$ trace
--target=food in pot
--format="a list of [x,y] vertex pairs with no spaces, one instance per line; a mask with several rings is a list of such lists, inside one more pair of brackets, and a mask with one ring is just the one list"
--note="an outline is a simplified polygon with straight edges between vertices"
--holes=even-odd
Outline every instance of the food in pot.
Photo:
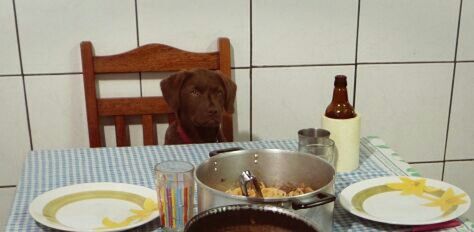
[[209,229],[205,229],[209,232],[294,232],[294,230],[271,225],[254,225],[250,224],[248,225],[232,225],[216,229],[213,228]]
[[295,231],[300,232],[316,232],[320,231],[318,226],[311,223],[305,218],[298,215],[293,212],[278,207],[272,206],[253,205],[247,204],[243,204],[239,205],[228,205],[206,210],[195,216],[188,222],[184,230],[184,232],[264,232],[291,232]]
[[[266,185],[262,182],[260,182],[260,186],[262,194],[264,198],[272,197],[288,197],[301,195],[307,193],[314,191],[311,187],[300,184],[299,186],[293,187],[290,185],[279,187],[266,187]],[[238,195],[243,196],[240,186],[235,188],[232,188],[225,191],[226,193],[234,195]],[[249,197],[256,197],[256,193],[254,189],[249,187],[248,191]]]

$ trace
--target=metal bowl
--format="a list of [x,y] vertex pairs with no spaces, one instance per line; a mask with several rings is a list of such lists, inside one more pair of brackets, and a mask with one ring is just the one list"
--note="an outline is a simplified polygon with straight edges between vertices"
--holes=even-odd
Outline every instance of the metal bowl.
[[[215,155],[198,165],[195,171],[195,179],[197,184],[198,200],[198,213],[209,209],[226,205],[249,204],[259,204],[277,206],[291,211],[309,220],[324,231],[331,231],[333,219],[335,170],[328,162],[316,156],[310,154],[276,149],[255,149],[247,150],[228,151]],[[248,170],[267,186],[283,186],[288,183],[297,185],[302,184],[311,187],[314,191],[297,196],[258,198],[232,195],[224,192],[228,189],[236,187],[242,172]]]
[[297,214],[279,207],[263,205],[240,204],[242,205],[230,205],[213,208],[202,212],[191,219],[186,225],[184,232],[199,232],[203,231],[210,232],[262,232],[270,231],[275,232],[290,232],[294,231],[305,232],[313,232],[320,231],[311,223]]

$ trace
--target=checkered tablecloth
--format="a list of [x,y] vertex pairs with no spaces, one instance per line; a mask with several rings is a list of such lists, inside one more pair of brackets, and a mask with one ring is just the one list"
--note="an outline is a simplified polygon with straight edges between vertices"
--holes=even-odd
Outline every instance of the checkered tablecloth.
[[[275,148],[289,150],[296,150],[298,144],[293,140],[279,140],[277,141],[263,141],[188,145],[131,147],[119,148],[103,148],[93,149],[87,148],[33,151],[26,157],[23,173],[19,183],[7,226],[7,231],[49,231],[49,229],[35,222],[28,212],[28,207],[34,198],[45,192],[56,188],[75,184],[91,182],[117,182],[134,184],[154,188],[153,166],[157,163],[167,160],[186,160],[196,165],[208,158],[209,151],[238,146],[246,149]],[[348,173],[338,173],[336,180],[336,192],[339,193],[343,189],[353,183],[372,178],[391,175],[419,175],[380,139],[376,137],[361,138],[360,168],[355,171]],[[333,231],[405,231],[410,228],[394,226],[373,222],[348,214],[336,201],[334,215]],[[136,231],[161,231],[156,221],[136,229]],[[464,225],[450,231],[471,231],[474,225],[465,219]]]

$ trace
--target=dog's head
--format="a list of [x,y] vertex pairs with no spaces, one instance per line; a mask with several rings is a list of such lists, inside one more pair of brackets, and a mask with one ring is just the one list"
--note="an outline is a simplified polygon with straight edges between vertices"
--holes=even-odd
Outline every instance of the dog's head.
[[182,71],[172,75],[160,82],[160,84],[163,95],[166,101],[173,111],[177,113],[180,117],[184,117],[195,126],[200,127],[218,127],[221,122],[223,112],[234,113],[234,103],[236,92],[236,85],[230,79],[223,76],[220,72],[201,69],[187,71]]

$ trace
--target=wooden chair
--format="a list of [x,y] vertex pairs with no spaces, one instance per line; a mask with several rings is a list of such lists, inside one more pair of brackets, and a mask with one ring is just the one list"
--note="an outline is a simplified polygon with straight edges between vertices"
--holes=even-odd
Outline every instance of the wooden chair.
[[[195,53],[182,50],[162,44],[150,44],[142,46],[124,53],[106,56],[96,56],[91,42],[87,41],[81,42],[81,52],[87,116],[90,147],[98,147],[105,146],[105,141],[102,141],[100,119],[102,117],[112,117],[114,121],[117,146],[130,146],[130,139],[128,133],[126,121],[126,116],[141,116],[141,121],[143,128],[143,137],[144,145],[156,145],[158,140],[154,122],[154,115],[168,115],[168,122],[171,123],[176,119],[162,96],[150,97],[110,98],[97,98],[97,87],[96,74],[125,73],[152,72],[172,72],[195,68],[202,68],[221,71],[227,78],[231,78],[230,55],[230,43],[228,38],[218,38],[218,51],[206,53]],[[223,119],[222,128],[227,140],[233,141],[233,126],[232,115],[225,113]]]

